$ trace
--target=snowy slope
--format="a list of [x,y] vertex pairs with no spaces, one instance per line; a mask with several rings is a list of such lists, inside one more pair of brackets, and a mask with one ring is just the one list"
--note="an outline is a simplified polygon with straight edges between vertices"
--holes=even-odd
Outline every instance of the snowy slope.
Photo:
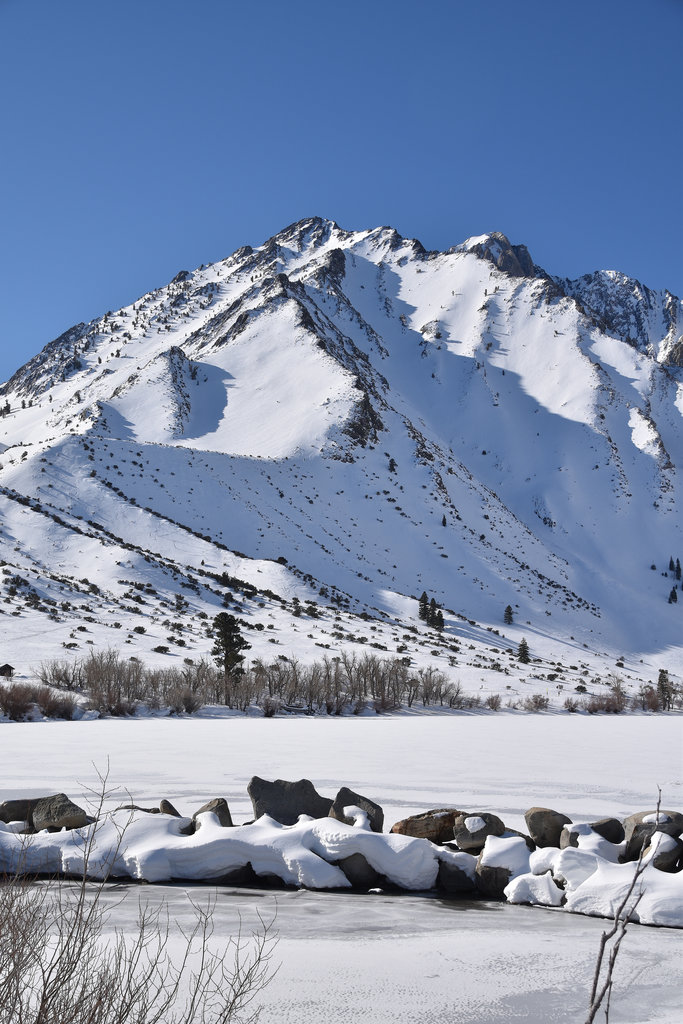
[[[168,636],[170,615],[180,620],[187,653],[197,657],[209,649],[204,627],[229,597],[252,628],[253,656],[313,656],[355,641],[420,659],[435,651],[455,665],[483,670],[525,635],[537,657],[564,662],[600,655],[607,666],[622,654],[644,679],[658,666],[680,671],[682,592],[667,567],[683,553],[680,507],[683,452],[682,303],[610,271],[571,282],[551,277],[501,234],[479,236],[443,253],[431,253],[387,227],[353,233],[315,217],[289,227],[257,249],[246,247],[221,262],[177,275],[169,285],[54,340],[0,389],[10,411],[0,419],[0,544],[5,562],[5,658],[14,664],[60,652],[127,641],[145,657]],[[445,634],[424,633],[415,600],[424,589],[444,607]],[[501,627],[506,604],[514,609],[514,626]],[[294,597],[311,610],[300,617]],[[674,585],[681,601],[667,602]]]

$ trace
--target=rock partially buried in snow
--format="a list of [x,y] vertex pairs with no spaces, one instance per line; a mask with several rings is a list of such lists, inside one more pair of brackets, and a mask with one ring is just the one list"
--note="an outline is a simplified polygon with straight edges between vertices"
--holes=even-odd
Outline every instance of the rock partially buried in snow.
[[8,800],[0,803],[0,821],[8,824],[11,822],[20,821],[25,822],[30,825],[32,821],[32,817],[33,809],[38,801],[37,797],[32,799],[18,799]]
[[474,814],[461,814],[455,819],[453,833],[456,844],[461,851],[478,853],[482,850],[489,836],[501,836],[505,831],[505,825],[499,817],[489,812],[482,812]]
[[626,847],[624,855],[624,861],[637,860],[642,849],[647,846],[654,833],[658,831],[671,836],[678,837],[683,833],[683,815],[679,812],[660,809],[659,813],[655,810],[638,812],[627,817],[624,821]]
[[531,807],[524,815],[526,824],[530,835],[537,847],[559,847],[562,830],[565,825],[571,823],[571,818],[553,809],[540,807]]
[[294,825],[302,814],[314,818],[328,817],[333,801],[319,796],[311,781],[303,779],[294,782],[282,780],[268,781],[254,775],[246,788],[252,802],[255,820],[265,814],[284,825]]
[[382,875],[372,867],[362,853],[354,853],[336,862],[353,888],[367,890],[383,885],[385,880]]
[[495,899],[502,899],[507,886],[515,877],[529,872],[530,858],[530,851],[524,838],[515,836],[506,838],[490,835],[487,839],[484,847],[479,856],[476,866],[477,886],[482,895]]
[[161,799],[159,806],[159,812],[163,814],[167,814],[177,818],[181,817],[181,815],[170,801],[166,799]]
[[652,866],[659,870],[667,872],[675,872],[680,870],[683,863],[683,840],[657,831],[653,836],[650,844],[645,851],[644,857],[651,860]]
[[343,786],[339,791],[329,811],[329,816],[337,820],[344,821],[348,824],[353,824],[353,818],[345,813],[345,808],[352,806],[361,809],[367,816],[371,830],[379,833],[383,832],[384,817],[383,810],[378,804],[366,797],[360,795]]
[[203,805],[193,814],[192,819],[196,824],[199,815],[208,812],[215,814],[221,826],[231,828],[234,826],[228,804],[225,798],[214,798]]
[[615,844],[619,844],[623,842],[625,838],[625,832],[623,824],[617,819],[612,817],[607,817],[591,823],[591,829],[608,841]]
[[464,812],[454,808],[441,808],[430,810],[398,821],[391,828],[390,832],[418,838],[425,838],[438,845],[442,845],[453,840],[455,820]]

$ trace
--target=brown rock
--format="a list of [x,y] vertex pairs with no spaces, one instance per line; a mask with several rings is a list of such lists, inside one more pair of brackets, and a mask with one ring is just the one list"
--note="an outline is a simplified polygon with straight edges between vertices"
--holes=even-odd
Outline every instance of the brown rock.
[[442,845],[452,840],[455,821],[463,812],[454,808],[440,808],[427,811],[417,815],[411,816],[396,823],[391,828],[390,832],[417,838],[425,838],[438,845]]

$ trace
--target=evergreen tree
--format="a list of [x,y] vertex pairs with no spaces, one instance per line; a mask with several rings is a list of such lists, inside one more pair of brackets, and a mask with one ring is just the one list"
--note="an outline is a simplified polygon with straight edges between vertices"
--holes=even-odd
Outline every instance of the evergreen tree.
[[513,611],[512,606],[508,604],[504,611],[504,623],[508,625],[513,623]]
[[673,558],[674,557],[670,557],[669,566],[669,571],[675,571],[675,564]]
[[437,610],[437,605],[435,599],[431,598],[428,611],[427,617],[427,621],[428,625],[432,627],[435,625],[435,621]]
[[677,603],[678,600],[676,587],[673,587],[671,591],[669,596],[668,603]]
[[676,561],[675,570],[676,578],[677,580],[681,580],[681,566],[680,561],[677,557]]
[[657,686],[657,694],[662,710],[670,710],[672,706],[674,692],[674,688],[669,679],[668,671],[660,668],[659,672]]
[[447,526],[447,521],[445,513],[442,518],[442,526],[445,527]]
[[528,644],[525,638],[522,638],[518,646],[517,659],[520,663],[527,664],[530,662],[530,656]]
[[419,600],[419,618],[426,621],[428,616],[429,603],[429,599],[427,594],[424,590]]
[[444,630],[444,620],[442,611],[438,608],[435,614],[433,626],[440,632]]
[[238,670],[245,656],[239,652],[252,647],[241,635],[238,620],[232,615],[222,611],[213,619],[213,631],[214,645],[211,652],[217,664],[227,675]]

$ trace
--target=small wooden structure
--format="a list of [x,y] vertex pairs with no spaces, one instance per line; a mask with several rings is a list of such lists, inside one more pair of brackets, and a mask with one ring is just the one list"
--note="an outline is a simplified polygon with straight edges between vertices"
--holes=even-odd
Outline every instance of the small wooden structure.
[[15,670],[14,667],[8,664],[3,664],[5,665],[0,666],[0,677],[12,678]]

